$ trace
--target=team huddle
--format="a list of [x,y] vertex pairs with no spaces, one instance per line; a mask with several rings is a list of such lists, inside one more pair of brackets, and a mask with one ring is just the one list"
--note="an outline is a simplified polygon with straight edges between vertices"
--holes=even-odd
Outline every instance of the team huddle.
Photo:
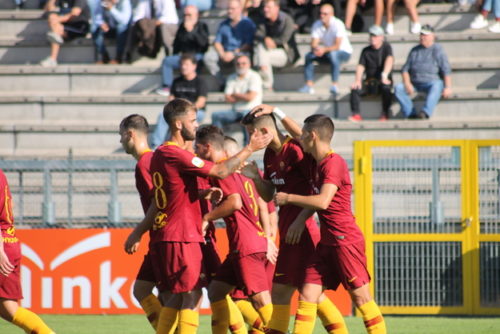
[[[199,308],[202,296],[201,287],[207,287],[212,310],[212,333],[288,333],[291,298],[295,290],[299,290],[299,302],[292,333],[312,333],[316,317],[320,318],[327,332],[339,334],[348,332],[341,313],[323,293],[324,289],[335,289],[341,284],[348,290],[354,304],[362,314],[367,333],[386,333],[384,318],[369,291],[370,278],[366,266],[364,238],[352,215],[350,200],[352,187],[346,162],[329,147],[335,129],[332,120],[323,114],[306,117],[302,128],[278,108],[266,105],[257,106],[241,120],[250,135],[249,143],[240,151],[235,141],[214,125],[197,126],[195,105],[185,99],[174,99],[164,106],[163,115],[170,128],[170,137],[152,153],[147,144],[148,124],[145,118],[136,114],[126,117],[120,124],[121,142],[126,151],[137,159],[136,183],[146,217],[131,233],[125,243],[125,251],[131,254],[137,251],[142,235],[149,231],[150,239],[149,249],[137,276],[134,292],[156,333],[196,333],[199,325]],[[229,245],[229,253],[222,263],[217,254],[214,221],[224,219]],[[254,162],[245,162],[253,153],[265,148],[263,173]],[[278,131],[276,119],[280,121],[290,135]],[[277,228],[275,220],[276,212],[273,203],[279,206]],[[158,298],[151,293],[155,286],[160,292]],[[279,250],[275,243],[275,235],[279,233]],[[313,217],[316,212],[319,218],[320,228]]]

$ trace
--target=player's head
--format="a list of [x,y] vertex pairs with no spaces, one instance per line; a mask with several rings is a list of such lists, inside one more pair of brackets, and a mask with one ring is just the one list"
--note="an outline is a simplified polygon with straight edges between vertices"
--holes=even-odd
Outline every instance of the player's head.
[[180,98],[176,98],[164,106],[163,113],[164,118],[173,133],[175,132],[179,132],[185,141],[194,140],[198,124],[196,118],[197,109],[193,103],[185,99]]
[[199,128],[196,133],[195,150],[197,155],[204,159],[209,160],[213,160],[213,152],[224,152],[224,134],[222,130],[216,126],[212,125],[204,125]]
[[241,149],[240,146],[236,140],[232,137],[228,136],[224,136],[224,149],[228,157],[236,155]]
[[276,122],[274,115],[270,114],[266,114],[256,117],[254,113],[247,113],[240,122],[246,127],[246,129],[251,135],[255,130],[259,131],[264,134],[270,133],[276,138],[278,133]]
[[312,148],[317,142],[321,142],[330,144],[334,131],[334,124],[332,120],[328,116],[321,114],[315,114],[308,117],[304,120],[304,125],[302,129],[301,141],[303,148],[306,152],[311,152]]
[[135,114],[131,114],[123,119],[120,124],[119,129],[120,138],[120,142],[127,154],[133,154],[135,145],[140,141],[145,141],[147,144],[147,138],[149,130],[149,125],[145,117],[141,115]]

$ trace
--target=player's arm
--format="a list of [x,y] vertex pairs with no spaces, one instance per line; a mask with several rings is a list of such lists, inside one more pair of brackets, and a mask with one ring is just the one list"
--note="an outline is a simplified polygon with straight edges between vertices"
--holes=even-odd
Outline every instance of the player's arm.
[[245,165],[242,169],[242,173],[247,177],[252,179],[255,185],[260,197],[262,197],[264,201],[268,202],[272,200],[275,190],[274,185],[269,181],[262,178],[259,172],[259,170],[255,161],[253,161]]
[[229,216],[230,215],[241,208],[243,204],[242,205],[241,195],[237,193],[231,194],[216,207],[211,211],[207,213],[202,217],[204,222],[212,221]]
[[277,235],[278,231],[278,216],[277,211],[274,211],[269,213],[270,225],[271,232],[271,236],[272,240],[276,240]]
[[277,107],[264,104],[260,104],[262,105],[257,106],[251,110],[251,113],[255,113],[256,117],[266,114],[273,114],[276,118],[280,120],[284,127],[291,136],[296,139],[300,138],[302,134],[302,130],[298,123],[291,118],[286,115],[282,110]]
[[210,170],[208,176],[217,177],[215,178],[223,179],[236,171],[247,158],[253,153],[266,147],[271,142],[272,138],[272,134],[263,134],[258,131],[254,131],[251,135],[250,141],[248,145],[243,148],[240,152],[226,160],[218,163],[214,165]]
[[142,235],[151,229],[153,225],[156,216],[158,212],[158,210],[154,202],[149,207],[143,220],[136,226],[127,239],[124,246],[125,250],[128,254],[134,254],[138,249],[139,245]]
[[270,222],[270,216],[267,203],[260,197],[257,200],[258,207],[259,211],[259,220],[261,224],[266,237],[272,237],[272,232]]
[[338,189],[336,185],[328,183],[321,186],[320,193],[315,195],[305,196],[293,194],[281,193],[277,193],[274,198],[277,205],[282,205],[291,204],[299,206],[307,209],[316,210],[323,210],[327,209],[331,202],[334,196]]
[[0,274],[7,276],[13,271],[15,267],[12,265],[7,256],[5,252],[4,247],[3,237],[0,235]]
[[315,210],[307,209],[309,208],[304,208],[295,219],[290,226],[285,237],[285,242],[289,244],[298,244],[300,241],[303,232],[306,226],[306,221],[314,214]]

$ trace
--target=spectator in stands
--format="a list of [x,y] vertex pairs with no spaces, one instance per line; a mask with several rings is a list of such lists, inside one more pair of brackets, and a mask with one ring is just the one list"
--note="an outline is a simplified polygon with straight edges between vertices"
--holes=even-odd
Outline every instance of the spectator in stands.
[[[451,94],[451,68],[447,56],[445,52],[440,44],[435,43],[434,29],[429,25],[424,25],[421,30],[420,37],[420,44],[412,48],[402,69],[402,73],[403,83],[398,84],[395,88],[395,96],[400,104],[404,116],[409,118],[426,119],[432,116],[435,107],[439,101],[440,97],[448,98]],[[424,106],[421,111],[416,112],[411,97],[415,91],[427,94]]]
[[[220,128],[226,125],[239,122],[252,108],[262,103],[262,95],[263,95],[261,78],[258,73],[252,70],[249,56],[243,54],[236,56],[235,63],[236,72],[228,77],[225,89],[225,101],[232,104],[231,110],[214,112],[212,115],[212,124]],[[248,140],[248,135],[244,129],[243,131],[245,144]]]
[[317,8],[322,4],[326,2],[330,3],[332,1],[312,0],[281,0],[281,6],[282,10],[290,14],[296,24],[297,28],[300,33],[307,34],[311,33],[311,26],[318,17],[314,14],[318,13]]
[[[410,21],[410,32],[413,34],[419,34],[421,29],[421,25],[419,21],[419,15],[417,9],[417,5],[420,0],[404,0],[404,3],[407,10]],[[387,0],[386,11],[387,19],[386,32],[389,36],[394,34],[394,17],[396,8],[396,4],[397,0]]]
[[[207,98],[208,88],[206,83],[203,78],[197,75],[197,58],[195,54],[184,53],[180,58],[180,66],[181,76],[177,77],[173,82],[169,99],[182,98],[186,99],[193,103],[197,109],[197,120],[200,124],[202,122],[205,114],[205,109]],[[156,127],[151,136],[151,146],[155,148],[164,142],[168,131],[168,126],[163,116],[163,112],[160,112],[157,119]]]
[[[129,27],[132,15],[132,9],[130,0],[89,0],[89,3],[94,2],[92,13],[92,26],[91,30],[95,48],[95,59],[97,64],[109,63],[112,64],[121,64],[126,45]],[[116,56],[111,60],[105,44],[105,38],[116,38]]]
[[162,87],[156,90],[156,93],[167,97],[170,93],[170,88],[173,81],[173,73],[174,69],[178,69],[180,65],[180,59],[182,54],[187,53],[193,54],[197,62],[200,62],[203,58],[204,53],[207,51],[209,43],[209,32],[206,23],[199,21],[199,14],[198,10],[195,6],[189,5],[184,8],[184,19],[177,31],[173,46],[173,55],[167,56],[164,59],[162,63]]
[[[48,22],[50,30],[47,34],[47,38],[51,45],[51,51],[49,56],[40,62],[41,65],[46,67],[57,66],[57,58],[62,44],[67,41],[80,37],[84,37],[89,32],[89,27],[90,11],[86,0],[49,0],[46,5],[45,10],[48,14]],[[56,6],[60,8],[56,13]]]
[[255,54],[255,65],[259,67],[263,83],[264,89],[273,90],[273,75],[272,66],[283,67],[288,64],[292,64],[298,59],[299,54],[295,38],[295,29],[293,20],[291,16],[280,10],[279,0],[264,0],[264,19],[258,23],[255,38],[256,45]]
[[[367,0],[347,0],[346,4],[345,17],[344,21],[345,25],[348,35],[351,35],[353,28],[353,22],[356,12],[358,5],[363,7],[367,4]],[[374,10],[374,24],[380,26],[382,25],[382,20],[384,9],[384,0],[373,0]],[[359,31],[353,30],[357,33]]]
[[332,5],[328,4],[323,4],[320,9],[320,19],[313,24],[312,31],[311,51],[305,56],[305,65],[304,69],[306,84],[298,90],[303,93],[314,94],[313,82],[314,76],[314,66],[313,61],[317,61],[330,63],[331,67],[331,72],[332,84],[329,91],[333,94],[338,94],[338,80],[340,72],[340,65],[349,60],[353,50],[346,32],[343,22],[335,17]]
[[242,16],[243,10],[240,0],[230,0],[228,4],[228,18],[220,23],[215,39],[214,48],[209,50],[205,55],[204,62],[209,72],[217,78],[221,85],[223,82],[223,77],[220,69],[220,65],[226,67],[231,66],[237,54],[242,53],[250,53],[252,49],[255,31],[255,24],[249,18]]
[[[172,54],[173,43],[179,23],[175,1],[173,0],[138,0],[138,2],[134,9],[134,12],[132,22],[132,30],[137,29],[139,21],[146,19],[153,19],[157,21],[155,23],[158,28],[161,37],[162,44],[165,50],[166,55]],[[129,47],[129,53],[131,48],[135,47],[136,41],[132,37]]]
[[500,33],[500,0],[485,0],[482,5],[481,11],[470,24],[470,28],[475,29],[482,29],[488,27],[488,20],[487,20],[489,12],[493,10],[495,18],[495,23],[491,25],[488,29],[491,32],[496,33]]
[[247,0],[245,1],[244,10],[244,15],[245,15],[249,18],[257,25],[260,20],[263,19],[263,11],[264,1],[260,0]]
[[369,29],[370,39],[370,45],[363,49],[356,70],[355,77],[355,81],[351,86],[351,94],[350,103],[352,114],[348,119],[355,122],[363,120],[360,114],[360,103],[362,95],[382,95],[382,113],[380,119],[382,121],[389,119],[389,111],[392,101],[392,95],[391,91],[392,85],[392,71],[394,59],[391,45],[384,40],[384,30],[378,25],[374,25]]
[[184,8],[188,6],[194,6],[200,11],[205,11],[210,10],[213,6],[213,1],[211,0],[180,0],[180,4],[182,8]]

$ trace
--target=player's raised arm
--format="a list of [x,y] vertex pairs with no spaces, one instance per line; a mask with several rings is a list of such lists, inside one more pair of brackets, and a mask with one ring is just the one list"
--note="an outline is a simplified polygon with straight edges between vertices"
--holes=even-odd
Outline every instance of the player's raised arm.
[[229,216],[236,211],[241,209],[242,203],[241,196],[236,193],[231,194],[216,207],[212,210],[203,216],[203,221],[212,221]]
[[255,161],[253,161],[242,168],[242,173],[247,177],[252,179],[260,196],[267,202],[271,201],[273,197],[275,191],[275,187],[270,181],[263,179],[259,172],[259,170]]
[[282,110],[275,106],[268,105],[262,104],[252,109],[251,113],[258,117],[265,114],[273,114],[276,118],[280,120],[284,127],[291,136],[296,139],[300,138],[302,134],[302,130],[298,123],[290,117],[285,114]]
[[327,209],[331,202],[334,196],[338,189],[337,185],[331,184],[323,184],[321,188],[320,193],[316,195],[305,196],[293,194],[282,193],[282,192],[275,194],[274,199],[276,205],[282,205],[291,204],[299,206],[307,209],[316,210],[323,210]]
[[272,135],[268,134],[264,134],[258,131],[254,131],[251,136],[249,144],[243,148],[240,152],[224,161],[218,163],[213,166],[210,170],[208,175],[214,177],[222,179],[235,172],[241,165],[245,160],[249,158],[251,154],[266,147],[270,143],[272,139]]

